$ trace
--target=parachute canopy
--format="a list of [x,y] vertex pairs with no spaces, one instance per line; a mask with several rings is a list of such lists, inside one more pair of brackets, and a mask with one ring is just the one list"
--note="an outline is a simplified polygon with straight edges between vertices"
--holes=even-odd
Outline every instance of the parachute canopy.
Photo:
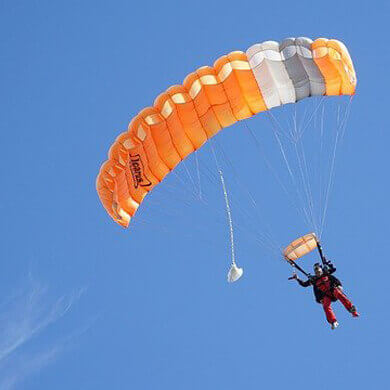
[[289,260],[294,261],[303,256],[309,253],[317,247],[317,239],[315,233],[310,233],[295,240],[287,246],[283,252],[284,256]]
[[215,62],[213,67],[205,66],[188,75],[181,85],[172,86],[157,97],[152,107],[145,108],[133,118],[126,131],[119,135],[109,151],[109,159],[103,163],[97,178],[96,187],[101,201],[108,214],[120,225],[127,227],[147,194],[159,183],[185,158],[200,147],[222,129],[256,114],[287,103],[294,103],[307,97],[326,95],[353,95],[356,87],[356,74],[348,51],[344,44],[337,40],[321,38],[314,41],[308,38],[287,38],[281,42],[269,41],[253,45],[246,52],[235,51],[221,57]]

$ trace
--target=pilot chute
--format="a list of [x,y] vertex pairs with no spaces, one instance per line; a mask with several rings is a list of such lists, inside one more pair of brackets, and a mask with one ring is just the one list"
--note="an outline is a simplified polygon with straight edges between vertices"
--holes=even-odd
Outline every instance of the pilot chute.
[[313,233],[309,233],[295,240],[286,247],[283,252],[285,258],[289,260],[294,261],[309,253],[317,248],[317,236]]

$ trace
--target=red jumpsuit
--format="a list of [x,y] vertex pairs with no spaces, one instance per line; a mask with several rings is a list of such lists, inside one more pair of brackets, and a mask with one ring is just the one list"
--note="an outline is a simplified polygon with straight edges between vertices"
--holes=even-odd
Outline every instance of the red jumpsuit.
[[326,315],[327,321],[330,323],[335,323],[336,319],[335,315],[331,306],[331,302],[338,300],[342,303],[347,310],[351,312],[353,307],[353,304],[341,290],[339,287],[333,287],[329,276],[328,275],[324,275],[315,280],[314,284],[317,289],[323,293],[323,297],[321,301],[323,307]]
[[347,310],[351,312],[353,316],[357,317],[359,315],[351,302],[341,290],[341,284],[339,280],[331,274],[337,270],[332,266],[329,271],[325,272],[322,276],[309,278],[307,281],[302,281],[297,279],[300,285],[304,287],[313,286],[316,299],[317,302],[322,304],[326,315],[327,321],[332,324],[337,320],[331,306],[331,302],[339,300]]

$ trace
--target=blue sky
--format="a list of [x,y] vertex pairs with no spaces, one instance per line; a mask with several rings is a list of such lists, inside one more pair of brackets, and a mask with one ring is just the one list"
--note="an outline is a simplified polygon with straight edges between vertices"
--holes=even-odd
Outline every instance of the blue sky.
[[[2,1],[0,5],[1,47],[0,134],[1,156],[0,229],[1,243],[0,300],[0,387],[6,389],[218,389],[299,389],[305,386],[348,388],[385,388],[389,346],[387,298],[388,207],[389,125],[387,91],[389,87],[387,37],[389,6],[381,2],[331,1],[325,3],[301,2],[226,2],[34,1]],[[207,207],[187,192],[180,180],[189,183],[184,167],[141,208],[133,229],[126,231],[112,222],[101,206],[95,190],[95,177],[112,141],[140,109],[151,104],[157,95],[172,84],[180,83],[189,72],[232,50],[244,50],[254,43],[270,39],[279,40],[289,36],[334,37],[346,42],[356,66],[358,85],[345,138],[338,154],[335,180],[323,239],[326,252],[337,263],[339,275],[363,316],[353,321],[339,304],[334,304],[341,326],[333,333],[324,320],[321,307],[314,303],[311,292],[286,281],[291,271],[277,256],[267,253],[247,231],[243,215],[254,213],[248,200],[234,182],[232,173],[224,167],[237,228],[237,260],[246,272],[240,283],[228,285],[229,246],[222,193],[217,181],[207,181],[208,169],[216,173],[209,147],[200,150],[202,188],[208,201]],[[263,168],[251,170],[250,165],[259,159],[242,125],[238,124],[217,136],[217,142],[229,154],[278,236],[284,243],[306,231],[301,221],[281,205],[283,195]],[[261,136],[265,118],[249,120],[251,129]],[[178,202],[173,199],[167,185],[177,186]],[[187,167],[194,178],[197,172],[192,158]],[[311,259],[304,263],[310,269]]]

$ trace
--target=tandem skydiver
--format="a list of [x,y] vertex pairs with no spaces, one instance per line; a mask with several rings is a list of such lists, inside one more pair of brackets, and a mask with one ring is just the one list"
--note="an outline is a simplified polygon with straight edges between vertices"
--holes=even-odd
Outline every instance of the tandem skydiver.
[[334,329],[339,325],[331,306],[331,302],[339,300],[352,315],[354,317],[359,317],[359,314],[356,308],[343,292],[341,283],[333,274],[336,270],[333,264],[325,259],[322,265],[319,263],[314,264],[314,276],[308,275],[308,280],[302,281],[295,272],[291,279],[295,279],[303,287],[313,286],[314,293],[316,301],[322,305],[326,315],[327,321],[331,324],[331,328]]

